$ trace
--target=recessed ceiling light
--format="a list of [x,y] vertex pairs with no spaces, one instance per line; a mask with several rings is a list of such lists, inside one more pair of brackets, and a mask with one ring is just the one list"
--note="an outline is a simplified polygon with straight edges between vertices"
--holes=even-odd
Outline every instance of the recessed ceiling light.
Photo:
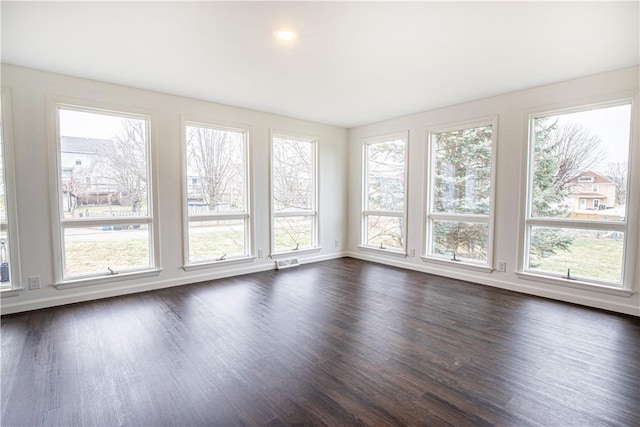
[[282,27],[275,30],[273,34],[277,39],[285,41],[290,41],[296,39],[297,35],[297,33],[294,29],[286,27]]

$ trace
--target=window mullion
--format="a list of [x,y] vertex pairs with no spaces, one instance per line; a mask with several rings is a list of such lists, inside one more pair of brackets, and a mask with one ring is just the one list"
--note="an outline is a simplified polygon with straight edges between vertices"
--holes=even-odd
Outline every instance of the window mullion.
[[367,210],[363,211],[364,216],[365,215],[372,216],[382,216],[397,217],[402,218],[406,215],[405,214],[404,212],[393,211],[377,210]]
[[274,212],[273,216],[276,217],[282,218],[283,217],[288,217],[309,216],[313,216],[317,215],[317,212],[312,210],[313,211],[296,211],[278,212]]
[[442,213],[432,213],[428,214],[428,218],[432,220],[457,221],[462,222],[481,223],[488,224],[490,221],[490,215],[478,214],[468,214],[446,213]]
[[143,217],[129,217],[115,218],[93,219],[65,219],[60,222],[60,226],[63,228],[68,228],[91,227],[106,225],[121,225],[144,224],[149,224],[153,222],[152,218],[148,216]]
[[527,225],[536,226],[572,228],[599,230],[609,230],[624,231],[627,225],[625,221],[583,221],[571,219],[561,219],[539,218],[528,218],[526,221]]
[[232,214],[220,214],[200,215],[202,214],[190,215],[188,217],[188,222],[197,221],[217,221],[240,220],[249,219],[249,213],[234,213]]

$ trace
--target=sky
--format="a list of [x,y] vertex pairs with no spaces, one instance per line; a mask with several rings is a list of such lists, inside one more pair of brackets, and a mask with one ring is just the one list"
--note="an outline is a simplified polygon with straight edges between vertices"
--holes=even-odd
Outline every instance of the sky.
[[67,136],[104,139],[113,139],[125,118],[124,117],[101,114],[97,114],[70,110],[60,109],[60,136]]
[[558,123],[575,122],[579,123],[600,137],[603,143],[603,147],[608,156],[603,163],[603,167],[609,162],[619,162],[628,160],[629,149],[631,114],[631,104],[617,106],[575,113],[561,115]]

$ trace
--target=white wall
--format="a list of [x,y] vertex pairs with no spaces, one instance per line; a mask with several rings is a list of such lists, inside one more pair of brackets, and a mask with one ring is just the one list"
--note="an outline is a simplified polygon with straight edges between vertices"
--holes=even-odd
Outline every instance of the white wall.
[[[2,86],[11,93],[20,240],[21,281],[24,289],[15,296],[2,296],[2,314],[153,289],[273,268],[275,262],[269,258],[257,259],[251,263],[185,272],[182,268],[180,116],[207,117],[213,122],[249,126],[252,132],[255,246],[269,252],[269,129],[275,129],[319,136],[320,226],[322,251],[302,256],[302,262],[311,262],[346,255],[542,296],[633,314],[640,315],[640,250],[636,250],[634,293],[631,298],[522,280],[514,273],[517,262],[519,228],[521,224],[520,204],[524,177],[522,166],[526,146],[525,125],[528,112],[577,105],[638,94],[639,68],[635,67],[403,117],[350,130],[264,113],[159,93],[11,66],[2,65]],[[47,128],[47,98],[52,95],[150,111],[154,113],[159,189],[159,212],[162,273],[157,277],[62,290],[54,288],[48,146],[52,130]],[[483,273],[432,265],[421,260],[424,230],[423,219],[426,131],[429,127],[498,114],[495,260],[507,261],[507,273]],[[409,129],[410,142],[409,177],[408,248],[415,248],[417,256],[407,258],[387,257],[359,250],[361,209],[361,146],[362,138]],[[636,126],[632,178],[633,219],[637,222],[640,209],[640,150]],[[26,285],[28,276],[41,276],[42,290],[28,290]],[[637,226],[632,239],[638,248]]]
[[[346,228],[347,129],[175,96],[23,68],[4,64],[2,68],[2,87],[10,90],[13,126],[21,270],[20,280],[24,289],[15,296],[2,296],[1,306],[2,314],[153,289],[274,268],[274,260],[267,257],[245,264],[226,265],[186,272],[182,268],[182,227],[181,134],[180,121],[181,115],[228,125],[233,124],[250,127],[250,148],[252,152],[255,247],[269,253],[269,142],[270,129],[319,136],[319,189],[320,251],[299,256],[302,263],[343,256]],[[151,128],[156,131],[151,141],[155,145],[159,194],[160,247],[162,273],[157,277],[60,290],[53,287],[54,277],[52,246],[49,157],[48,149],[54,130],[47,128],[48,100],[52,96],[70,98],[111,106],[120,106],[124,112],[129,108],[151,112],[156,121]],[[30,291],[26,283],[29,276],[40,276],[43,288]]]
[[[348,255],[354,257],[518,291],[632,314],[640,315],[639,281],[640,271],[640,251],[638,247],[638,214],[640,203],[640,149],[638,141],[639,113],[635,110],[635,122],[630,201],[630,217],[632,246],[637,262],[631,262],[631,269],[635,269],[632,296],[619,296],[520,279],[515,273],[519,253],[518,244],[523,216],[521,209],[525,180],[523,163],[527,144],[526,131],[527,117],[530,113],[590,104],[613,99],[637,97],[639,86],[639,67],[625,69],[522,91],[398,118],[353,129],[349,133],[348,229]],[[467,269],[437,265],[424,261],[418,256],[424,252],[424,228],[423,210],[425,194],[424,182],[426,161],[427,129],[433,127],[498,115],[497,167],[494,263],[504,259],[507,263],[507,273],[471,271]],[[362,186],[362,140],[368,137],[396,132],[409,130],[408,226],[407,249],[415,248],[416,256],[403,258],[358,249],[360,243]]]

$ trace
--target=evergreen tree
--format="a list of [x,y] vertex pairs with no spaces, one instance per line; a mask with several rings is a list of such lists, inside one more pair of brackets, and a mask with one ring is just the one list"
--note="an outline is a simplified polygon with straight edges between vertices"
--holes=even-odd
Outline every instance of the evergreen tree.
[[[534,157],[534,177],[532,187],[532,203],[531,210],[533,217],[546,217],[557,218],[566,217],[571,213],[562,205],[569,192],[567,183],[560,174],[562,164],[567,162],[560,154],[562,143],[566,145],[567,141],[552,137],[558,126],[557,120],[553,122],[545,118],[537,118],[534,125],[535,136]],[[567,251],[573,241],[573,237],[561,229],[541,227],[531,234],[530,251],[530,267],[537,267],[536,260],[542,259],[555,254],[559,251]]]
[[[491,188],[492,126],[472,128],[435,134],[435,142],[434,212],[489,215]],[[460,257],[475,259],[486,259],[488,232],[487,224],[444,221],[434,221],[434,252],[441,254],[455,254]]]
[[[473,128],[435,134],[434,212],[489,215],[491,199],[491,143],[493,130],[491,126]],[[563,203],[569,194],[568,182],[573,178],[567,171],[580,168],[586,161],[572,154],[570,146],[576,142],[573,136],[582,134],[572,127],[558,126],[557,120],[543,118],[535,120],[534,176],[532,191],[532,217],[561,218],[571,215]],[[486,259],[487,253],[488,228],[486,224],[480,223],[445,221],[434,221],[434,252],[441,254],[456,254],[457,258]],[[569,249],[573,239],[566,231],[556,228],[540,227],[531,235],[531,264],[534,268],[535,261]]]

